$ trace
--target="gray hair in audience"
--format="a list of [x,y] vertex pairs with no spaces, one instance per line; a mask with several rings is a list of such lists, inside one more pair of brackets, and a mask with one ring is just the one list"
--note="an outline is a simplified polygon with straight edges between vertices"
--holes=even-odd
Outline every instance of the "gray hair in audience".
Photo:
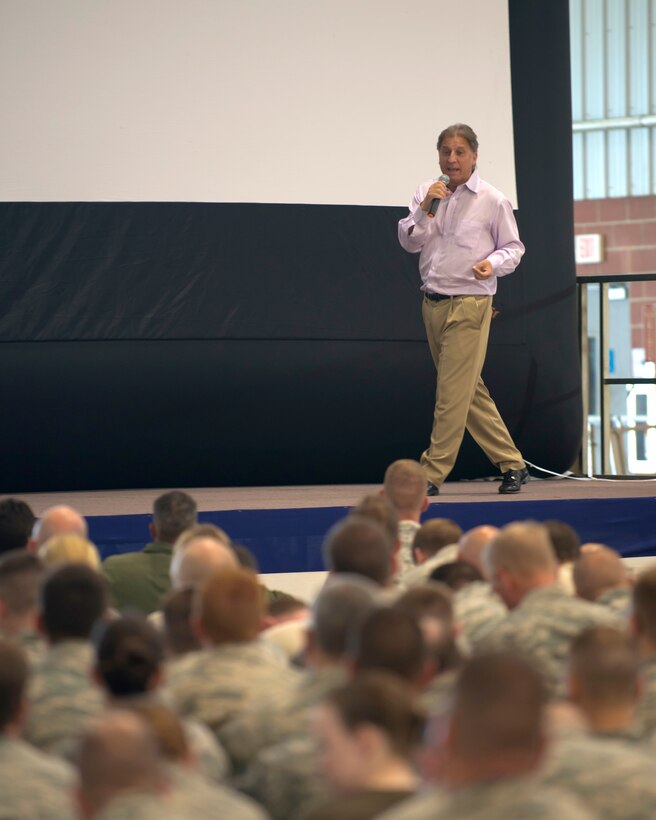
[[357,630],[367,617],[376,607],[375,595],[378,589],[374,584],[356,576],[349,577],[331,576],[317,598],[312,608],[311,629],[318,648],[327,655],[335,659],[342,659],[347,652],[354,630]]
[[502,567],[514,575],[521,578],[531,578],[535,574],[542,571],[553,571],[555,577],[557,563],[554,551],[547,531],[542,525],[532,522],[519,522],[506,525],[491,543],[485,559],[492,571]]
[[156,528],[158,539],[163,542],[173,544],[183,532],[191,527],[196,523],[197,515],[197,504],[187,493],[180,491],[170,491],[160,496],[155,500],[153,508],[153,522]]

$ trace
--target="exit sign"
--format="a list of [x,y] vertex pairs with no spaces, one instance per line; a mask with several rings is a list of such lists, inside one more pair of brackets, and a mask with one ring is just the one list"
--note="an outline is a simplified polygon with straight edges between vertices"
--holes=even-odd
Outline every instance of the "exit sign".
[[596,264],[604,261],[604,237],[600,234],[584,234],[575,236],[575,260],[576,264]]

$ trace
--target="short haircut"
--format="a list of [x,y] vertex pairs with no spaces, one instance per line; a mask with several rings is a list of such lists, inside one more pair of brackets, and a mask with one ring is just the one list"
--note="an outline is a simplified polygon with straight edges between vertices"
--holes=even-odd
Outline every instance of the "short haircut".
[[594,602],[600,595],[609,590],[621,587],[628,587],[628,580],[626,570],[619,555],[616,551],[602,545],[585,545],[579,557],[573,563],[572,577],[578,597]]
[[492,654],[473,658],[465,664],[456,684],[452,718],[456,732],[457,752],[468,759],[487,761],[498,754],[523,757],[528,754],[539,754],[543,744],[543,724],[546,693],[540,674],[522,658],[506,654]]
[[46,566],[53,566],[65,563],[79,563],[86,564],[97,571],[101,566],[101,559],[97,548],[91,541],[76,534],[62,534],[51,536],[39,549],[38,554]]
[[416,620],[409,613],[393,608],[381,608],[371,612],[354,635],[352,656],[357,673],[373,670],[384,670],[392,673],[409,683],[415,683],[422,673],[426,656],[426,650],[423,634]]
[[96,622],[103,616],[107,605],[108,595],[107,583],[102,575],[85,565],[77,564],[66,564],[54,569],[44,582],[41,593],[41,612],[43,626],[49,640],[53,643],[68,639],[88,639]]
[[453,591],[444,584],[429,580],[426,584],[406,590],[395,602],[394,607],[406,612],[417,621],[423,631],[427,652],[437,663],[440,673],[457,668],[461,665],[462,659],[455,640],[453,607],[452,603]]
[[525,579],[532,578],[538,571],[551,570],[555,574],[557,567],[557,560],[547,531],[542,525],[531,522],[519,522],[506,525],[491,543],[486,556],[487,561],[493,570],[503,567],[517,577]]
[[191,620],[194,590],[190,588],[176,590],[172,590],[167,593],[162,603],[162,608],[164,624],[164,639],[168,653],[175,656],[182,655],[201,648],[201,644],[192,627]]
[[20,618],[37,609],[39,592],[44,572],[43,562],[35,555],[23,549],[18,549],[6,553],[0,557],[0,597],[9,613]]
[[226,567],[212,575],[199,591],[195,604],[203,631],[208,640],[215,645],[231,642],[245,642],[255,640],[260,632],[264,608],[264,593],[255,573],[240,567]]
[[463,123],[456,123],[445,128],[440,134],[437,141],[437,150],[439,151],[445,139],[457,136],[463,137],[469,143],[470,149],[474,152],[478,152],[478,140],[477,136],[471,127]]
[[393,545],[398,540],[399,534],[399,521],[397,513],[395,509],[390,502],[383,496],[377,494],[365,496],[358,505],[351,510],[351,515],[364,517],[381,525],[388,535]]
[[103,624],[95,631],[94,638],[96,653],[96,668],[106,690],[114,697],[124,697],[144,694],[150,690],[153,677],[160,669],[164,659],[164,654],[162,638],[154,626],[144,618],[134,615],[127,615]]
[[385,496],[396,510],[402,513],[412,512],[417,513],[421,511],[426,495],[428,479],[425,471],[419,462],[409,459],[402,459],[394,462],[387,468],[384,478],[384,490]]
[[415,748],[419,746],[425,722],[424,715],[418,711],[408,688],[392,675],[381,672],[371,671],[358,675],[350,682],[333,690],[326,695],[324,702],[334,707],[344,725],[351,731],[363,725],[373,725],[382,731],[393,751],[403,758],[409,758]]
[[196,523],[197,511],[196,501],[187,494],[181,491],[170,491],[160,496],[155,500],[153,508],[153,521],[157,530],[157,536],[161,542],[173,544],[182,533]]
[[0,500],[0,554],[9,551],[26,547],[36,520],[34,513],[26,502],[12,497]]
[[431,580],[444,584],[452,590],[457,591],[473,582],[483,580],[482,576],[475,567],[468,563],[463,561],[452,561],[441,565],[432,570],[429,576]]
[[565,522],[558,520],[546,520],[541,523],[547,530],[552,545],[557,559],[559,563],[574,562],[580,555],[581,541],[579,536],[575,529]]
[[388,533],[376,522],[358,515],[351,515],[336,524],[326,535],[323,546],[324,563],[333,573],[351,573],[365,577],[382,586],[389,582],[392,572],[391,561],[394,544]]
[[644,634],[650,641],[656,643],[656,566],[644,571],[638,576],[633,589],[633,612],[639,632]]
[[351,579],[342,579],[338,576],[331,576],[314,603],[312,611],[312,631],[318,648],[332,658],[340,659],[345,656],[350,645],[354,631],[358,630],[367,616],[376,608],[375,595],[376,587],[355,576]]
[[28,663],[25,653],[17,646],[3,639],[0,639],[0,734],[4,731],[17,715],[24,696],[28,675]]
[[413,543],[413,548],[421,551],[424,555],[431,557],[435,555],[441,550],[446,547],[457,543],[462,535],[462,529],[456,522],[450,519],[442,518],[435,518],[427,521],[417,530]]
[[608,627],[594,627],[583,632],[572,640],[570,652],[570,671],[575,677],[579,688],[586,700],[601,705],[625,705],[635,702],[637,695],[639,672],[639,656],[633,639],[622,631]]

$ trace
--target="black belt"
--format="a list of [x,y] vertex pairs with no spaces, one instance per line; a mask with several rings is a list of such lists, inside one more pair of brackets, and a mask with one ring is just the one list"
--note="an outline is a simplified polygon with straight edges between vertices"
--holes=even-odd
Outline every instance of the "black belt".
[[433,293],[425,292],[424,294],[427,299],[437,302],[454,298],[464,298],[459,295],[449,295],[437,293]]

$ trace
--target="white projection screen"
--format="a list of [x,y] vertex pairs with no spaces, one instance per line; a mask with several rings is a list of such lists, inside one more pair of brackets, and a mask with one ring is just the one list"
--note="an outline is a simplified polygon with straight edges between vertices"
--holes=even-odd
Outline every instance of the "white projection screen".
[[438,174],[434,140],[443,126],[459,121],[470,123],[480,138],[480,173],[517,204],[515,190],[507,0],[471,0],[458,7],[450,0],[414,0],[409,4],[384,0],[17,0],[0,0],[0,200],[5,201],[149,201],[406,206],[417,183]]

